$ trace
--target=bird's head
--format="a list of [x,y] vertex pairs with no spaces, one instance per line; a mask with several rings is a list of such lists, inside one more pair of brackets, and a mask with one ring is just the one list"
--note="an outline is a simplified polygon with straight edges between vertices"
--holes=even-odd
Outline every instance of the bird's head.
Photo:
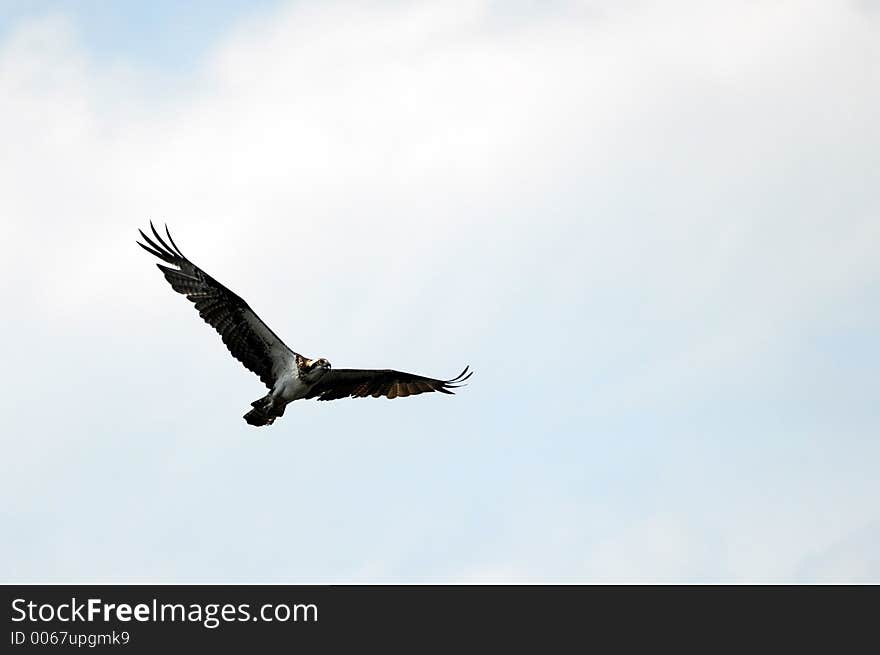
[[326,358],[320,358],[316,360],[308,360],[304,368],[304,378],[309,382],[315,382],[320,379],[323,375],[331,369],[331,364]]

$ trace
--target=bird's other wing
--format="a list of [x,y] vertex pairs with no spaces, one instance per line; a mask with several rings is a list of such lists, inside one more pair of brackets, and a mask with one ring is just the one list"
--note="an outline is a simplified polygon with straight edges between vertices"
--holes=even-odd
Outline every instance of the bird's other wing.
[[390,399],[435,391],[448,394],[455,393],[451,390],[462,385],[472,374],[467,372],[469,367],[465,367],[461,374],[449,380],[439,380],[404,372],[389,370],[331,369],[317,382],[306,397],[321,400],[332,400],[350,397],[377,397],[384,396]]
[[257,315],[244,300],[217,281],[187,259],[176,246],[166,225],[167,244],[161,237],[151,222],[150,226],[156,242],[139,229],[141,235],[148,245],[136,242],[148,252],[174,267],[156,264],[174,290],[184,295],[194,304],[201,317],[217,331],[231,354],[248,369],[258,375],[263,383],[271,389],[277,377],[287,368],[295,365],[295,353],[288,348]]

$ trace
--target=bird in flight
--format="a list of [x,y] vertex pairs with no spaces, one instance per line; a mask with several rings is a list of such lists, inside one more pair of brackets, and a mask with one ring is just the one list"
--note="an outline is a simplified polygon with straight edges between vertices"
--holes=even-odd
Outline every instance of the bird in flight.
[[155,241],[139,230],[147,245],[136,241],[145,250],[171,266],[157,265],[174,290],[193,302],[201,317],[218,332],[230,353],[248,369],[257,375],[270,391],[263,397],[251,403],[252,409],[243,416],[247,423],[254,426],[272,425],[275,419],[284,415],[285,407],[292,401],[302,399],[335,400],[343,398],[384,397],[391,399],[435,391],[450,395],[471,376],[467,366],[456,378],[441,380],[394,370],[334,369],[326,358],[311,359],[290,349],[257,315],[245,301],[187,259],[176,246],[166,225],[165,230],[168,242],[161,237],[151,222],[150,226]]

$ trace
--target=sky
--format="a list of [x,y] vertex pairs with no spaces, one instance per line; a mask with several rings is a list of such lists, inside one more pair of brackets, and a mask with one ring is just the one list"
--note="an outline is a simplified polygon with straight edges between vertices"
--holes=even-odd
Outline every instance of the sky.
[[[0,348],[6,373],[0,380],[0,582],[504,583],[880,582],[880,406],[876,373],[880,368],[880,4],[827,1],[399,1],[120,3],[0,0],[0,213],[5,251],[0,263]],[[294,403],[270,429],[253,429],[240,417],[265,390],[164,280],[134,239],[150,220],[168,224],[185,255],[240,295],[294,350],[341,367],[393,368],[446,378],[470,364],[476,374],[457,395]]]

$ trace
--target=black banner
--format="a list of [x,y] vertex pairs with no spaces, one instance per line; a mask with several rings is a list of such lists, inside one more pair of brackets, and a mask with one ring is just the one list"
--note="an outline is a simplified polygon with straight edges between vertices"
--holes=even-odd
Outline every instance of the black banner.
[[409,646],[415,651],[437,644],[465,648],[478,640],[488,645],[515,644],[595,644],[611,638],[616,645],[641,645],[692,640],[709,629],[715,640],[748,644],[751,635],[780,639],[780,646],[839,624],[844,630],[833,633],[838,647],[840,638],[851,638],[875,624],[878,606],[877,587],[625,586],[180,586],[147,585],[129,586],[11,586],[3,587],[7,629],[4,652],[34,651],[63,652],[97,648],[133,652],[158,652],[169,649],[267,649],[344,646],[352,643]]

